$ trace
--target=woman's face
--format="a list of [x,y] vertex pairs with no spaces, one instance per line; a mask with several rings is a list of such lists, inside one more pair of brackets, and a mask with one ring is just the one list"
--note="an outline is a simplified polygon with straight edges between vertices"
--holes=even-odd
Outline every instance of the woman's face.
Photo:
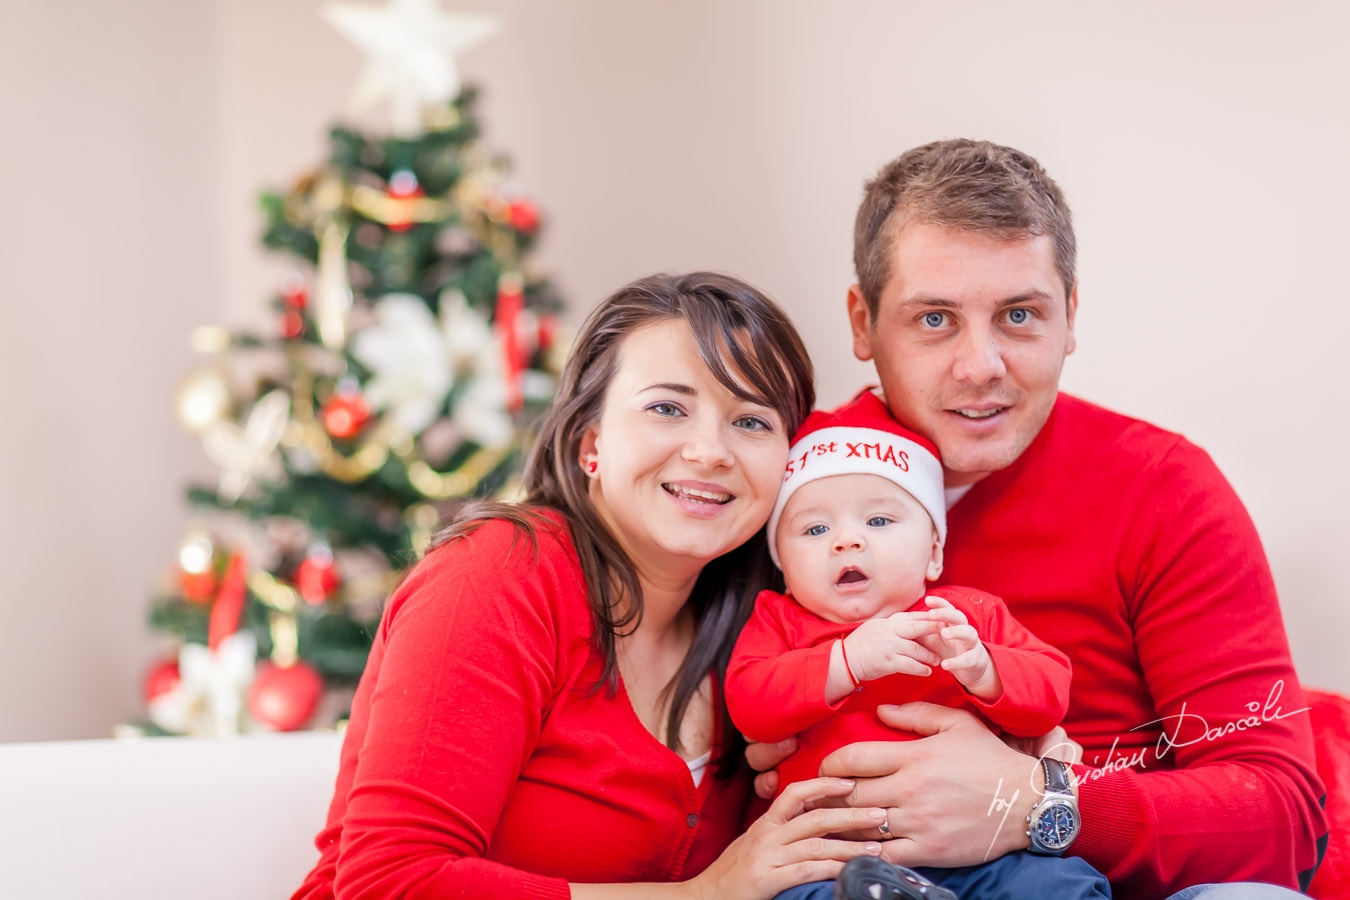
[[690,327],[682,320],[661,320],[639,328],[620,341],[615,374],[606,392],[599,422],[584,434],[581,463],[590,476],[590,496],[601,517],[647,581],[692,577],[709,561],[743,544],[764,524],[772,508],[786,463],[789,436],[779,414],[772,408],[738,398],[719,382],[701,359]]

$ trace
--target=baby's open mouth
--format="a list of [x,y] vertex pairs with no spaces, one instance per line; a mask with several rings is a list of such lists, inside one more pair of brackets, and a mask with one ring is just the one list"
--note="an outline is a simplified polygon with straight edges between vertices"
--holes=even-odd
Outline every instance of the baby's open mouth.
[[663,483],[661,487],[669,493],[678,498],[721,505],[726,503],[733,499],[733,495],[722,493],[700,490],[669,483]]
[[845,585],[854,584],[867,581],[867,577],[861,570],[851,567],[843,571],[836,582],[836,585]]

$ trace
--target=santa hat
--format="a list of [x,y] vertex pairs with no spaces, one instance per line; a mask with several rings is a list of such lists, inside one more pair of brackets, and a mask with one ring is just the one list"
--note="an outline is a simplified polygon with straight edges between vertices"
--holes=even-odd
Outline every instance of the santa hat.
[[768,524],[768,534],[771,557],[780,566],[776,543],[776,530],[782,512],[792,494],[803,485],[818,479],[845,474],[873,474],[893,482],[914,497],[929,514],[935,526],[940,542],[945,542],[946,528],[943,473],[937,449],[930,441],[897,423],[883,402],[872,389],[867,389],[834,411],[814,411],[805,421],[794,437],[783,481]]

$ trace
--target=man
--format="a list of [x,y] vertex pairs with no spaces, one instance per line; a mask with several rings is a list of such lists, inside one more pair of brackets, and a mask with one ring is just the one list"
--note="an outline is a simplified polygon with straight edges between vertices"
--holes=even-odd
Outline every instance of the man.
[[[942,453],[950,508],[945,583],[965,584],[1001,595],[1024,626],[1068,654],[1075,670],[1065,731],[1084,751],[1081,765],[1042,763],[1007,747],[970,715],[921,703],[878,710],[883,722],[931,736],[911,742],[853,744],[825,759],[823,774],[859,777],[853,802],[890,808],[883,856],[901,864],[966,865],[1021,848],[1078,854],[1110,877],[1118,898],[1158,898],[1191,885],[1245,881],[1307,887],[1326,839],[1310,727],[1291,661],[1269,569],[1250,517],[1207,455],[1181,437],[1057,392],[1064,358],[1075,349],[1075,242],[1069,210],[1059,189],[1034,159],[1007,147],[956,139],[916,148],[889,164],[868,184],[855,229],[856,283],[847,295],[854,354],[875,364],[886,402],[898,419],[931,439]],[[1226,886],[1203,896],[1279,896],[1278,888]],[[756,745],[750,757],[761,768],[773,763],[774,750]]]

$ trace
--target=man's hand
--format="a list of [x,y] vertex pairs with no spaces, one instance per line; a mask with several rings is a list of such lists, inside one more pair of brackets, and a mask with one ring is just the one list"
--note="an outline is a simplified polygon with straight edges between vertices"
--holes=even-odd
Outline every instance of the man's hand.
[[941,668],[950,672],[969,693],[979,699],[992,702],[1002,695],[1002,684],[990,654],[964,613],[942,597],[928,595],[924,600],[929,608],[929,615],[943,625],[936,632],[919,637],[918,641],[941,658]]
[[[880,706],[877,713],[884,724],[925,737],[911,741],[854,743],[832,753],[822,762],[822,774],[855,778],[857,783],[847,802],[856,807],[888,808],[888,826],[894,839],[883,842],[883,859],[905,865],[962,866],[976,864],[1028,846],[1024,821],[1043,789],[1040,762],[1007,746],[970,713],[917,701],[901,706]],[[879,830],[862,835],[870,839],[885,838]]]
[[1058,760],[1073,765],[1081,763],[1083,756],[1083,746],[1069,737],[1063,726],[1057,726],[1044,735],[1037,737],[1021,737],[1005,734],[1000,737],[1009,747],[1021,753],[1040,759],[1045,758]]
[[778,789],[779,779],[776,767],[799,747],[796,738],[789,738],[776,743],[749,742],[745,751],[745,757],[750,767],[758,773],[754,782],[755,793],[761,798],[767,800],[773,799]]

